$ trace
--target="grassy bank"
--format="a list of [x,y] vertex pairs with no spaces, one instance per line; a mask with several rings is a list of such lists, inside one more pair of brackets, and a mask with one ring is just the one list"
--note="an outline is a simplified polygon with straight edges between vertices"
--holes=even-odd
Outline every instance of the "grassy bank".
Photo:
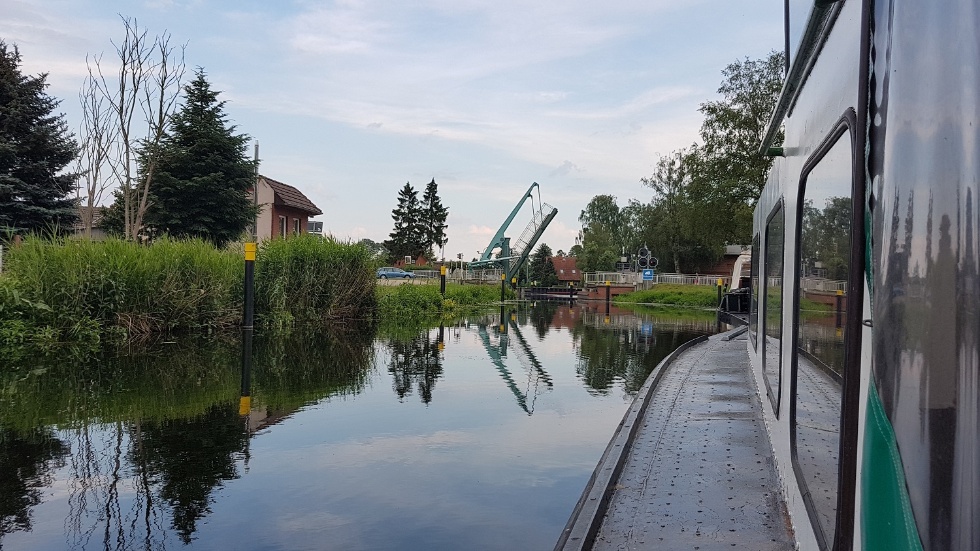
[[[404,285],[378,286],[374,292],[378,302],[377,316],[382,332],[390,332],[400,326],[406,327],[413,330],[437,322],[442,318],[452,318],[469,309],[496,303],[500,301],[500,287],[493,285],[462,285],[455,283],[447,283],[445,300],[439,293],[438,279],[433,285]],[[506,296],[507,300],[515,298],[514,292],[508,288]]]
[[[106,339],[116,341],[177,332],[201,331],[210,332],[240,327],[242,317],[244,261],[241,245],[220,250],[203,241],[158,240],[148,246],[112,239],[97,242],[71,239],[51,240],[32,238],[7,251],[0,280],[0,357],[26,345],[53,346],[64,342],[97,344]],[[260,243],[255,266],[255,320],[259,327],[285,331],[294,327],[315,327],[353,319],[377,319],[387,323],[425,323],[467,308],[499,301],[499,286],[448,284],[445,299],[440,295],[436,279],[432,285],[376,286],[374,261],[362,246],[308,235]]]
[[661,284],[654,285],[651,289],[616,296],[612,299],[616,302],[640,304],[655,304],[702,308],[717,308],[718,304],[717,293],[717,287],[707,286],[672,284]]
[[[203,241],[158,240],[146,246],[114,239],[96,242],[70,239],[52,240],[32,238],[6,252],[0,283],[0,347],[34,344],[125,339],[174,332],[222,330],[239,327],[242,318],[244,259],[240,246],[220,250]],[[256,262],[256,321],[262,326],[282,328],[298,324],[325,324],[351,316],[370,317],[374,308],[374,267],[369,255],[362,247],[313,236],[303,236],[261,243]]]

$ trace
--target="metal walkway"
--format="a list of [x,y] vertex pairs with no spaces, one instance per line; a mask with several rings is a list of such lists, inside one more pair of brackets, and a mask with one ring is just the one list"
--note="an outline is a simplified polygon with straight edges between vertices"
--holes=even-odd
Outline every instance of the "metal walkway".
[[636,550],[643,549],[723,549],[788,550],[796,548],[761,412],[761,405],[752,380],[744,335],[731,339],[731,334],[714,336],[664,361],[647,381],[603,456],[556,549]]

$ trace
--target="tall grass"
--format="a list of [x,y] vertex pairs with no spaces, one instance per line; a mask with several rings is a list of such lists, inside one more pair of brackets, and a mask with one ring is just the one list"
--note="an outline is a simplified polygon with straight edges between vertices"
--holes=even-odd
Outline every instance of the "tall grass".
[[179,328],[230,327],[239,321],[242,283],[242,260],[232,252],[216,250],[212,245],[200,240],[178,241],[161,239],[146,247],[116,239],[97,242],[84,240],[28,238],[21,246],[10,249],[5,264],[6,276],[12,278],[25,299],[45,304],[51,311],[39,318],[45,323],[65,332],[94,323],[101,327],[120,327],[130,335],[164,332]]
[[357,318],[369,317],[375,305],[375,273],[370,254],[363,246],[307,234],[283,240],[273,240],[262,243],[257,254],[255,279],[256,313],[264,325],[283,328],[298,323],[318,323]]

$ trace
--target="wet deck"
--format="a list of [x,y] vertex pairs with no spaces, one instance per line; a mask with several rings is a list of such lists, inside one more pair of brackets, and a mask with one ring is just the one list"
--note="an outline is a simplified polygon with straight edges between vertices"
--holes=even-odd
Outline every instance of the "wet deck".
[[762,415],[760,401],[752,381],[744,333],[738,337],[731,333],[699,342],[664,362],[645,384],[601,460],[556,549],[572,550],[579,549],[726,549],[789,550],[795,547]]

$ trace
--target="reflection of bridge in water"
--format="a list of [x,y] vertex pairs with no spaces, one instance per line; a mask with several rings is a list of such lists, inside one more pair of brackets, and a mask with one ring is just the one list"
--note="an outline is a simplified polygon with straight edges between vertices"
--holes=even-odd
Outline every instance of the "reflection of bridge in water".
[[[554,386],[551,378],[533,352],[514,319],[505,319],[506,316],[502,308],[499,323],[492,335],[486,319],[476,324],[477,332],[488,355],[509,389],[514,395],[519,406],[530,416],[534,410],[534,404],[539,393],[541,382],[549,389]],[[508,349],[516,357],[527,375],[527,384],[525,390],[520,389],[511,370],[507,365]],[[508,329],[514,338],[509,338]]]

